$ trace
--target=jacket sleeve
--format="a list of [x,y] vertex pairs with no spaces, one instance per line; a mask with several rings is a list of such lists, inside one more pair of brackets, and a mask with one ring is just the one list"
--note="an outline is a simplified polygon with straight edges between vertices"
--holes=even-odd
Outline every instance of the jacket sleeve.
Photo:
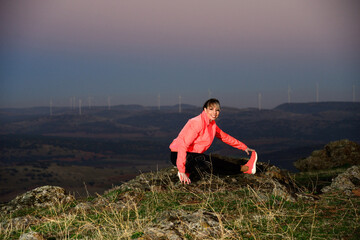
[[222,141],[227,144],[235,148],[237,148],[241,150],[243,150],[247,149],[247,146],[243,143],[231,136],[224,132],[217,126],[216,127],[216,134],[215,136]]
[[201,124],[196,121],[189,120],[182,130],[181,131],[179,135],[179,142],[177,158],[177,167],[179,171],[180,172],[185,173],[186,171],[185,167],[186,163],[186,155],[190,145],[194,143],[195,140],[198,136],[201,130]]

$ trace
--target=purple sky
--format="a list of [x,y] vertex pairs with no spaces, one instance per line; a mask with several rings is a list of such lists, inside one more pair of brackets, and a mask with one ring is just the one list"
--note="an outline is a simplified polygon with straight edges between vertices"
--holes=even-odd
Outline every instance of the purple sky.
[[2,0],[0,8],[0,107],[45,106],[52,100],[54,106],[68,106],[74,97],[86,104],[90,96],[92,104],[106,105],[109,96],[113,104],[128,104],[157,105],[159,93],[163,105],[176,104],[181,94],[183,102],[200,106],[210,96],[219,98],[223,106],[244,107],[257,107],[260,92],[263,108],[271,108],[288,101],[288,89],[291,89],[290,102],[310,102],[316,100],[316,85],[318,85],[319,101],[353,101],[355,87],[355,101],[360,100],[360,48],[359,5],[356,1],[336,0],[268,0],[264,1],[244,0],[219,1],[215,0],[170,1],[150,0],[145,1],[131,0],[112,1],[76,0],[46,1],[38,0]]

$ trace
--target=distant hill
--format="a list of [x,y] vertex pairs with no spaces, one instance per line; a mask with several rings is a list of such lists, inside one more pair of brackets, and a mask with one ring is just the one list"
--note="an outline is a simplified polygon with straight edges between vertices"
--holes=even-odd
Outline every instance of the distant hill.
[[[147,149],[143,151],[139,150],[139,157],[146,155],[148,148],[143,148],[144,144],[150,146],[157,144],[160,157],[168,150],[168,146],[188,120],[201,112],[201,107],[183,104],[181,114],[178,105],[168,106],[161,106],[160,110],[156,107],[147,107],[139,105],[122,105],[114,106],[110,109],[103,107],[83,108],[81,116],[77,109],[63,108],[53,108],[53,115],[50,116],[47,108],[0,109],[0,135],[20,135],[69,138],[111,139],[123,142],[131,142],[134,147],[139,142],[138,149]],[[217,123],[222,130],[242,141],[251,147],[256,148],[261,156],[266,156],[265,161],[281,161],[285,163],[284,168],[292,168],[292,162],[322,145],[334,140],[347,139],[358,142],[360,141],[360,103],[342,102],[321,102],[319,103],[300,103],[282,104],[273,109],[259,110],[255,108],[242,109],[223,107]],[[238,155],[242,153],[216,140],[209,151],[223,154]]]
[[360,103],[356,102],[321,102],[317,103],[313,102],[311,103],[288,103],[282,104],[274,108],[275,110],[279,110],[288,112],[304,114],[311,114],[330,111],[339,111],[356,112],[360,113]]

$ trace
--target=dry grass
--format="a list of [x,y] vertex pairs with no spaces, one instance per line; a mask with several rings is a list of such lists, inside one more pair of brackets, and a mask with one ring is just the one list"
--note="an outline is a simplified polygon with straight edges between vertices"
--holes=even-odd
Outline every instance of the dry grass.
[[[219,220],[220,234],[216,239],[356,239],[359,232],[360,220],[359,216],[360,202],[359,197],[348,197],[338,194],[331,194],[323,195],[318,201],[307,201],[289,202],[280,197],[269,194],[265,195],[258,189],[251,188],[231,189],[219,179],[210,179],[188,186],[174,183],[165,175],[162,180],[164,185],[149,185],[149,191],[141,191],[134,189],[126,190],[114,190],[105,195],[90,199],[86,199],[70,204],[65,205],[57,204],[50,208],[44,209],[31,209],[15,212],[10,215],[1,213],[0,224],[0,239],[18,239],[21,234],[30,231],[38,232],[47,239],[146,239],[144,233],[146,227],[153,223],[164,211],[173,210],[183,210],[190,212],[201,210],[215,213]],[[190,232],[184,235],[184,239],[199,239]],[[28,223],[23,219],[29,218]]]

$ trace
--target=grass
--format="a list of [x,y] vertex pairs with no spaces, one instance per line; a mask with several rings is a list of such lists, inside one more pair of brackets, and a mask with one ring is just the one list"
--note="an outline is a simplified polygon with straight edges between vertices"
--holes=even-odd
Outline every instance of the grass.
[[[114,190],[99,197],[80,200],[74,203],[65,205],[58,204],[49,208],[39,209],[31,209],[16,211],[12,215],[0,213],[0,239],[18,239],[22,233],[32,231],[40,233],[47,239],[145,239],[146,226],[157,222],[159,217],[164,211],[175,210],[184,210],[188,212],[193,212],[199,209],[214,213],[219,217],[220,229],[220,236],[216,239],[357,239],[360,233],[360,197],[347,197],[339,193],[323,194],[318,200],[312,201],[300,200],[296,202],[290,202],[270,194],[265,198],[255,189],[248,187],[233,189],[224,183],[215,185],[210,182],[196,185],[185,186],[178,184],[168,184],[161,188],[152,187],[149,191],[140,191],[135,189],[121,190]],[[14,220],[30,216],[34,219],[31,224],[23,224]],[[184,239],[198,239],[190,232],[183,235]],[[81,204],[88,204],[87,208],[77,207]]]
[[347,168],[334,168],[336,169],[320,170],[316,171],[302,172],[295,174],[294,175],[294,179],[297,183],[298,184],[305,187],[310,190],[311,193],[317,194],[321,193],[320,190],[324,187],[330,185],[332,181],[332,179],[341,173],[345,172]]

